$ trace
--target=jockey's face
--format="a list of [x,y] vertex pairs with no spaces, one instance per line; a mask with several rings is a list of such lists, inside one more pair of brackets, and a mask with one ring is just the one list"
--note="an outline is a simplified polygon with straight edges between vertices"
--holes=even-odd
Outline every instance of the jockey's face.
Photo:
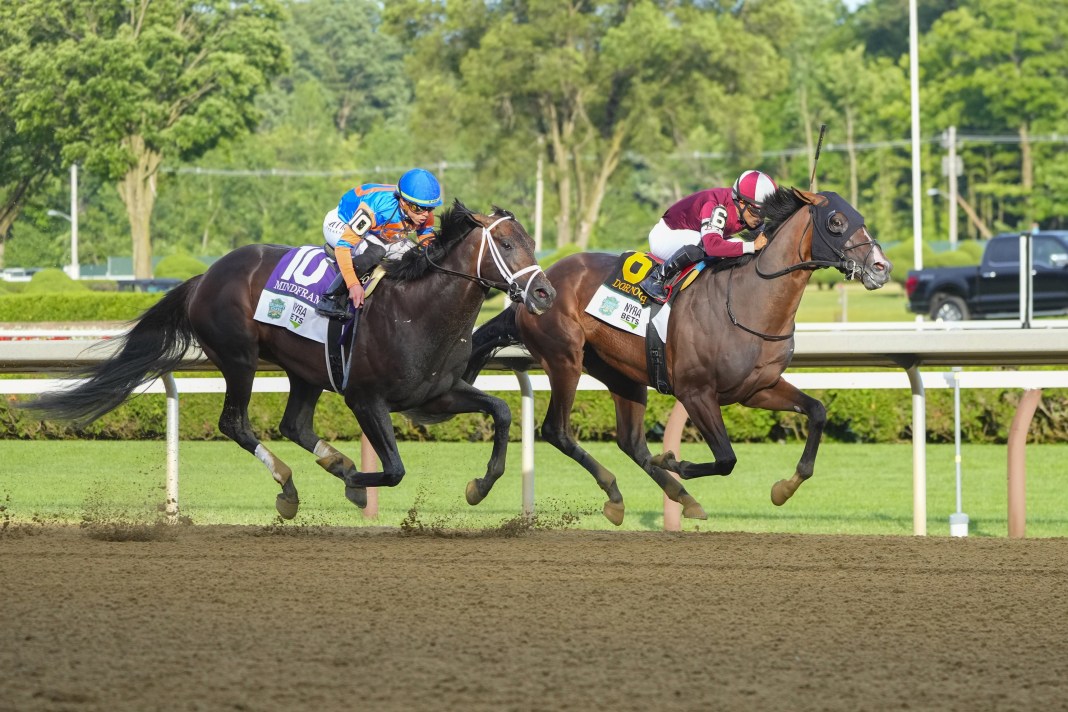
[[761,220],[758,209],[748,202],[743,201],[741,202],[742,210],[742,218],[747,227],[751,229],[755,228],[760,224]]
[[400,204],[409,221],[417,228],[423,227],[431,217],[434,209],[415,205],[404,200],[400,200]]

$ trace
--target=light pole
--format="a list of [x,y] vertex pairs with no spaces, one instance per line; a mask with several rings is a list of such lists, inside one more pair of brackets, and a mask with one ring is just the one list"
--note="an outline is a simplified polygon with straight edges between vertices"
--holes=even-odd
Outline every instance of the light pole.
[[80,279],[80,268],[78,254],[78,211],[77,188],[77,164],[71,164],[71,211],[69,215],[60,211],[49,209],[46,214],[53,217],[61,217],[71,222],[71,263],[68,270],[69,276],[73,279]]

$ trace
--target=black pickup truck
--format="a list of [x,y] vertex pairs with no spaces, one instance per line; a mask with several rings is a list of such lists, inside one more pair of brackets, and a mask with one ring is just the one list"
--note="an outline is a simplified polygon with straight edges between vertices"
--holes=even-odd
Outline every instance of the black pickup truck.
[[[934,320],[955,321],[973,319],[1019,317],[1019,233],[1004,233],[993,237],[987,242],[980,266],[931,268],[909,271],[905,284],[909,311],[927,315]],[[1068,315],[1068,231],[1043,231],[1032,235],[1033,273],[1033,313],[1037,315]]]

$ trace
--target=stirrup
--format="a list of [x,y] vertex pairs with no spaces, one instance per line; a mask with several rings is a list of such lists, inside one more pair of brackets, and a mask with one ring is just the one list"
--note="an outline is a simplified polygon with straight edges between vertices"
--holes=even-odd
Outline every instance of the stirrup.
[[315,307],[316,314],[327,318],[339,320],[348,320],[352,318],[352,314],[349,310],[347,304],[339,304],[336,302],[324,300]]

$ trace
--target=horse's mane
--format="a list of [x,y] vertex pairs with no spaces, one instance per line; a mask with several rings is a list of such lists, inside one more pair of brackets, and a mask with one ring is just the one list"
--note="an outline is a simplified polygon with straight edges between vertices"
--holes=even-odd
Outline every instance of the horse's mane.
[[[383,262],[387,277],[400,281],[407,281],[419,279],[432,269],[432,263],[439,263],[460,243],[470,230],[479,225],[472,212],[459,199],[455,199],[451,208],[445,210],[441,217],[441,227],[427,243],[425,249],[418,248],[410,249],[399,258],[387,260]],[[495,213],[500,209],[494,208]]]
[[[775,193],[765,200],[761,213],[765,221],[765,232],[769,241],[773,240],[780,226],[784,223],[806,203],[797,196],[793,188],[783,187],[778,187]],[[727,258],[715,261],[710,265],[710,269],[715,272],[746,264],[755,259],[756,255],[752,253],[737,257]]]

